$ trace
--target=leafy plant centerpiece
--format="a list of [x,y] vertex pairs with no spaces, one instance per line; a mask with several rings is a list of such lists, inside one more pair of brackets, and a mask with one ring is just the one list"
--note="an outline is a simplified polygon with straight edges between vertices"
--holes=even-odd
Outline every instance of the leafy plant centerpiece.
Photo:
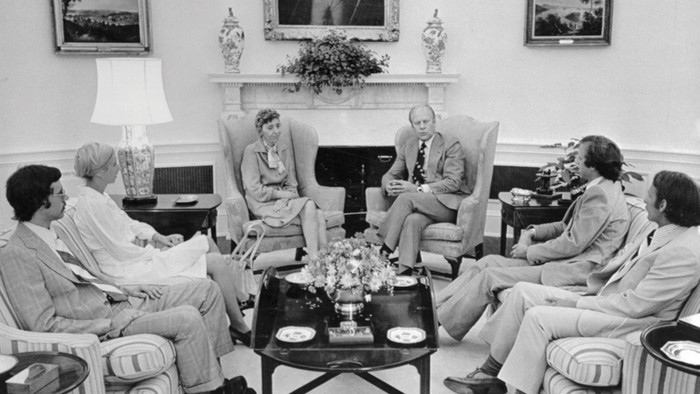
[[358,235],[352,238],[333,241],[319,251],[317,258],[313,259],[303,257],[306,264],[301,271],[302,275],[309,283],[307,290],[313,293],[319,288],[323,288],[329,296],[333,296],[336,292],[348,291],[357,295],[379,291],[384,286],[391,294],[396,281],[396,275],[389,263],[388,259],[379,252],[379,247],[369,245],[362,236]]
[[375,53],[366,48],[362,43],[356,40],[349,40],[344,34],[331,29],[328,34],[312,41],[302,42],[297,57],[288,59],[287,63],[277,67],[277,72],[295,74],[298,79],[293,88],[286,90],[298,93],[302,86],[307,86],[316,94],[321,93],[326,86],[332,89],[340,95],[343,87],[356,86],[363,87],[366,76],[384,72],[388,66],[389,56],[384,54],[380,59],[375,58]]
[[[564,191],[570,191],[573,197],[583,192],[583,188],[585,181],[581,179],[576,161],[580,144],[580,139],[572,138],[567,142],[563,143],[559,142],[554,144],[541,146],[541,148],[547,148],[562,149],[563,155],[558,157],[556,163],[551,162],[546,164],[539,168],[537,180],[543,184],[550,180],[548,188],[549,192]],[[630,183],[632,179],[643,181],[643,177],[637,172],[623,170],[620,177],[621,181]],[[623,166],[633,167],[633,166],[623,161]]]

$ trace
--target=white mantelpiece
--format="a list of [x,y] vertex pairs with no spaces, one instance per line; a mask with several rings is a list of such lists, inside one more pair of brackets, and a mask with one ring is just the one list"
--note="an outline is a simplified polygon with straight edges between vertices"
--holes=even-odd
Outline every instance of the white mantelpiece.
[[278,74],[209,74],[210,82],[220,84],[223,89],[223,105],[222,118],[236,118],[266,107],[278,109],[283,115],[289,115],[312,125],[317,129],[321,145],[393,145],[393,136],[397,128],[407,123],[408,110],[416,104],[429,103],[440,117],[447,116],[444,110],[445,92],[448,84],[458,82],[459,74],[379,74],[368,77],[364,87],[345,88],[340,95],[331,90],[317,96],[305,88],[295,94],[284,90],[293,86],[295,78],[289,75],[285,76]]

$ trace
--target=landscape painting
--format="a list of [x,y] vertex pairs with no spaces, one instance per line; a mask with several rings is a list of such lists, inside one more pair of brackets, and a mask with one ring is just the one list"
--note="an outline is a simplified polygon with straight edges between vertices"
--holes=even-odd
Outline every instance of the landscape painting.
[[527,18],[525,40],[525,45],[555,45],[559,46],[576,45],[610,45],[610,39],[612,4],[612,0],[527,0]]
[[53,0],[56,43],[56,51],[60,53],[95,54],[134,54],[150,52],[149,22],[148,13],[148,0]]

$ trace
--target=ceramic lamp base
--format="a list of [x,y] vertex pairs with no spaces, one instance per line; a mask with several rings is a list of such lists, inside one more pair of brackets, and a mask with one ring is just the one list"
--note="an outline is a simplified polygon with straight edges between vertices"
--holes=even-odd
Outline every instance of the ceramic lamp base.
[[125,191],[127,198],[132,203],[140,203],[141,199],[145,203],[155,203],[155,196],[153,192],[154,167],[155,159],[154,149],[147,137],[145,125],[123,126],[124,135],[117,148],[118,159],[121,170]]

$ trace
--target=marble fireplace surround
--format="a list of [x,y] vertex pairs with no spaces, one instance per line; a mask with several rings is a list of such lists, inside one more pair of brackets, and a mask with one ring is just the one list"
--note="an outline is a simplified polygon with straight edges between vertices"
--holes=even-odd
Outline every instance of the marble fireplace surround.
[[221,116],[225,118],[237,118],[266,107],[276,108],[282,115],[290,116],[316,127],[320,146],[393,146],[395,130],[408,123],[408,110],[415,105],[427,102],[433,106],[439,117],[444,117],[445,91],[449,85],[458,81],[460,74],[377,74],[367,78],[364,88],[353,87],[344,89],[340,95],[331,90],[317,95],[304,88],[297,93],[285,92],[285,88],[293,87],[294,76],[274,74],[209,74],[209,81],[221,86],[223,105]]

